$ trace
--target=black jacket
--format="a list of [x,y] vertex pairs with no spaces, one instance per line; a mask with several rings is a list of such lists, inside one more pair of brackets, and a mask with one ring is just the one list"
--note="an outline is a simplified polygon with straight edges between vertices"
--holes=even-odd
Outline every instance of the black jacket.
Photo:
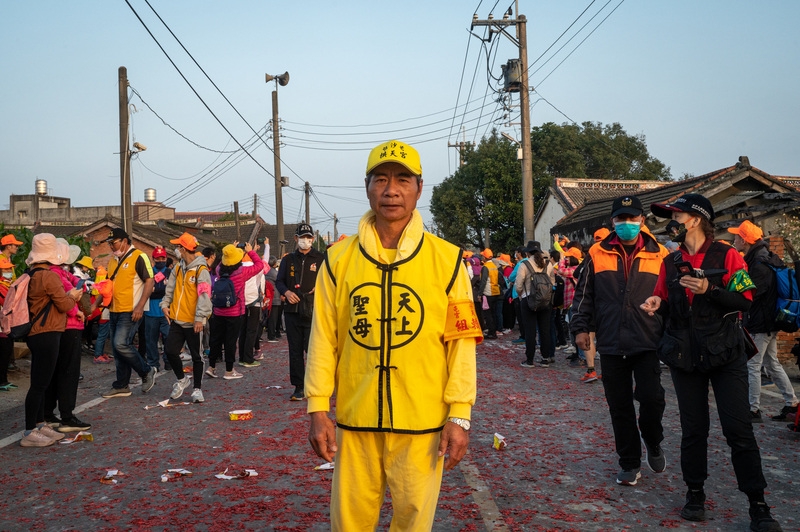
[[751,334],[772,332],[777,330],[774,320],[777,303],[777,289],[776,274],[770,265],[776,268],[782,268],[786,266],[780,258],[769,250],[767,243],[760,238],[750,249],[744,258],[747,265],[749,275],[756,287],[752,304],[749,311],[744,318],[744,326]]
[[640,308],[641,304],[653,294],[666,250],[650,234],[643,232],[644,246],[635,257],[626,280],[623,260],[619,247],[610,243],[617,237],[613,231],[605,240],[592,246],[584,261],[584,271],[579,275],[572,306],[573,315],[570,322],[570,329],[573,334],[587,333],[596,328],[597,351],[603,355],[634,355],[649,352],[655,352],[663,330],[663,321],[660,315],[650,316]]
[[[285,295],[286,291],[291,291],[302,298],[314,289],[319,268],[322,267],[325,255],[312,247],[307,254],[301,253],[299,249],[283,257],[281,261],[276,281],[276,286],[281,295]],[[284,312],[291,313],[298,313],[298,304],[290,304],[287,299],[285,303]]]

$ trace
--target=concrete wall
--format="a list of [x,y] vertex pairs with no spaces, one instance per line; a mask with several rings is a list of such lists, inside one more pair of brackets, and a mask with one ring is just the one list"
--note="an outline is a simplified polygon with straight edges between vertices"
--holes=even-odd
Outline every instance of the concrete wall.
[[552,242],[551,234],[551,230],[557,223],[561,219],[567,214],[556,198],[550,195],[534,229],[534,239],[542,244],[543,249],[549,249],[550,242]]
[[[116,217],[121,217],[121,206],[99,206],[97,207],[75,207],[63,209],[53,208],[40,208],[38,220],[43,223],[59,222],[70,223],[93,223],[109,214]],[[17,213],[20,209],[22,202],[17,203],[18,208],[14,210],[10,210],[0,211],[0,223],[24,225],[32,226],[37,221],[34,217],[32,210],[28,210],[28,216],[24,218],[17,217]]]

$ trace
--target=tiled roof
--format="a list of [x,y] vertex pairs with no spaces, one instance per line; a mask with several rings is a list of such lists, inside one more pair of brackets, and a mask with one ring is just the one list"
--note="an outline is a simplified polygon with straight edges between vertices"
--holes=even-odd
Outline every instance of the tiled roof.
[[669,182],[649,181],[569,179],[559,178],[554,181],[554,189],[565,203],[573,210],[588,202],[617,197],[626,194],[639,195],[645,191],[662,187],[669,184]]
[[64,237],[71,236],[86,227],[86,224],[78,225],[52,225],[38,224],[33,227],[32,230],[34,234],[49,233],[57,237]]
[[[238,239],[234,222],[223,222],[221,223],[208,223],[203,226],[203,229],[213,229],[215,233],[211,238],[217,242],[226,243],[230,243]],[[257,239],[268,238],[271,246],[271,252],[274,256],[278,247],[278,243],[277,226],[265,223],[259,216]],[[287,253],[295,250],[295,243],[293,237],[298,224],[284,224],[284,238],[290,243],[284,248]],[[252,220],[240,222],[241,241],[250,240],[254,230],[256,222]]]

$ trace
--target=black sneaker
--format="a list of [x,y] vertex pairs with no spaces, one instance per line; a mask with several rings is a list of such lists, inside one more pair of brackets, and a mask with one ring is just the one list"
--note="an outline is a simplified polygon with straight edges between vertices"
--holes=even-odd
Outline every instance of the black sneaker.
[[155,383],[155,377],[158,372],[155,368],[151,368],[151,370],[142,378],[142,382],[141,387],[143,393],[149,392],[153,387]]
[[47,423],[51,428],[56,429],[59,427],[62,421],[57,417],[53,415],[45,415],[44,418],[45,423]]
[[782,532],[782,528],[775,519],[771,516],[769,507],[763,502],[759,502],[757,503],[752,503],[749,509],[749,514],[751,518],[750,530],[754,532]]
[[541,358],[539,363],[540,367],[545,368],[549,368],[549,358]]
[[92,426],[91,424],[80,421],[79,419],[73,416],[72,418],[62,420],[60,425],[57,430],[63,433],[86,431],[91,430]]
[[798,407],[798,406],[791,407],[787,406],[784,406],[779,414],[771,417],[772,420],[778,421],[789,422],[793,422],[795,419]]
[[304,399],[304,389],[299,387],[295,387],[295,392],[291,395],[290,400],[293,401],[300,401]]
[[641,477],[640,468],[625,470],[620,471],[616,480],[617,484],[631,486],[635,486]]
[[763,421],[760,410],[756,410],[758,411],[752,411],[750,412],[751,418],[752,419],[750,419],[752,423],[763,423]]
[[642,443],[645,449],[645,461],[648,467],[652,472],[657,473],[665,471],[666,467],[666,460],[663,451],[659,445],[651,446],[642,438]]
[[704,511],[705,495],[703,490],[688,490],[686,498],[686,502],[680,514],[683,519],[691,521],[704,521]]

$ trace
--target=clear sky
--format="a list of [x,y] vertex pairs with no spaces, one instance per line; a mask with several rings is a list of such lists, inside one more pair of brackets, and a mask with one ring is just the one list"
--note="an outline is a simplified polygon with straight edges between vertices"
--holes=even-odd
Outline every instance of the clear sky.
[[[395,137],[420,149],[426,188],[419,205],[426,220],[431,189],[457,167],[456,150],[447,147],[462,123],[463,107],[453,110],[461,86],[460,104],[473,99],[463,119],[467,140],[480,140],[496,107],[487,88],[487,60],[480,41],[467,33],[479,0],[385,1],[149,1],[219,88],[254,128],[260,129],[270,120],[272,84],[266,84],[263,75],[290,72],[290,84],[279,89],[284,142],[281,154],[292,188],[309,181],[327,210],[341,217],[340,231],[351,234],[367,205],[361,187],[369,148]],[[574,121],[620,122],[628,132],[645,134],[650,153],[670,166],[674,178],[686,173],[698,175],[735,163],[739,155],[748,155],[752,164],[774,175],[800,175],[798,75],[800,2],[789,0],[762,2],[727,0],[623,0],[596,0],[558,43],[530,69],[532,86]],[[35,178],[46,179],[54,195],[71,197],[76,207],[119,203],[118,66],[127,66],[130,83],[163,119],[195,143],[221,152],[238,148],[181,78],[123,0],[0,2],[0,180],[4,193],[33,193]],[[231,202],[239,199],[242,212],[252,210],[254,192],[260,195],[260,213],[274,223],[274,186],[272,178],[247,157],[211,182],[214,173],[192,184],[228,156],[195,147],[169,129],[133,95],[132,135],[149,149],[132,162],[134,200],[142,200],[144,188],[156,188],[159,199],[181,210],[229,210]],[[143,0],[129,1],[208,105],[241,143],[254,135],[196,67]],[[539,57],[589,4],[591,0],[520,1],[520,12],[528,17],[529,62]],[[507,39],[495,36],[490,73],[499,78],[501,64],[518,53]],[[568,121],[533,93],[532,124]],[[284,189],[285,222],[299,220],[302,192]],[[312,223],[324,233],[333,228],[328,217],[312,199]],[[251,153],[268,171],[273,172],[272,154],[258,141]],[[496,2],[484,0],[476,12],[485,19]],[[512,0],[501,0],[493,10],[498,19]],[[552,70],[596,27],[596,31],[556,69]],[[519,129],[500,127],[519,139]]]

